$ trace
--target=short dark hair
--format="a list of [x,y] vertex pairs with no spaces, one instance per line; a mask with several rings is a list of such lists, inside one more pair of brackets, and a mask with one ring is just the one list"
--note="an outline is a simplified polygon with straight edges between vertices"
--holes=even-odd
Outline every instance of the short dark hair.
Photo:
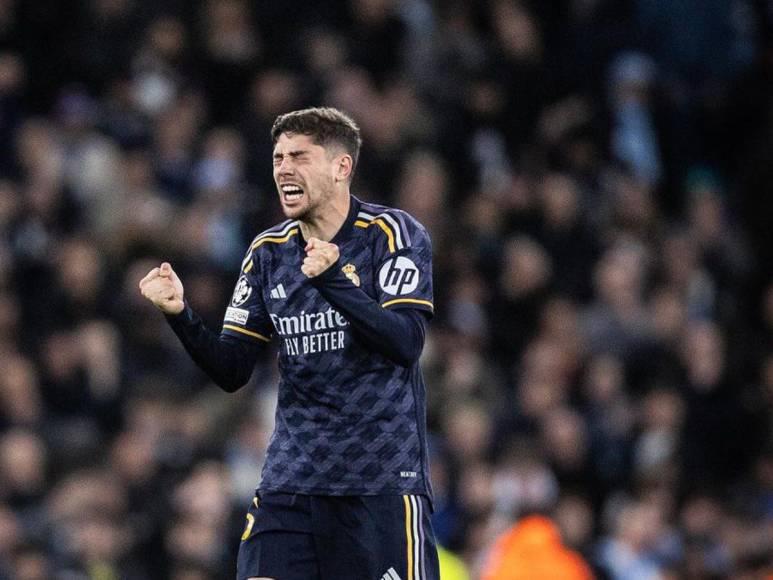
[[356,166],[362,141],[359,127],[353,119],[343,112],[333,107],[315,107],[289,112],[278,116],[274,122],[271,131],[272,143],[275,145],[281,134],[286,133],[301,134],[311,136],[315,144],[325,147],[330,144],[341,145],[352,158],[353,162],[352,174]]

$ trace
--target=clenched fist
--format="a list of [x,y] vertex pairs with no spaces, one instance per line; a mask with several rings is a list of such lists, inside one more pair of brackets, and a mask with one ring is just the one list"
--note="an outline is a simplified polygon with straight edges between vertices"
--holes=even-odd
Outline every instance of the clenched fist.
[[149,300],[164,313],[173,315],[178,314],[184,309],[183,294],[183,286],[180,280],[168,262],[164,262],[160,267],[153,268],[139,283],[139,287],[143,296]]
[[312,278],[321,274],[339,259],[339,249],[337,245],[311,237],[308,241],[305,250],[307,254],[301,267],[302,272],[308,277]]

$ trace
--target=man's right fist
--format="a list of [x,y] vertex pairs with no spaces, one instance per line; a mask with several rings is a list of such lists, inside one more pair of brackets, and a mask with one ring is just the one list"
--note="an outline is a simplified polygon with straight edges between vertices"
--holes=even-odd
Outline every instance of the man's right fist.
[[139,287],[143,296],[149,300],[157,307],[166,314],[175,315],[180,313],[184,309],[183,294],[183,286],[180,280],[168,262],[163,262],[160,267],[153,268],[139,283]]

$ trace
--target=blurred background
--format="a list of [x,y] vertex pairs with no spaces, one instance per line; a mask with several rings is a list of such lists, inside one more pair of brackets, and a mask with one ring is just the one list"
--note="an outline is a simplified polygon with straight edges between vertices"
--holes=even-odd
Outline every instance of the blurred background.
[[[257,232],[281,220],[271,176],[269,127],[278,113],[319,103],[343,108],[361,124],[365,143],[353,192],[364,200],[398,205],[422,221],[434,237],[437,311],[422,358],[428,388],[436,535],[443,546],[444,580],[535,578],[652,578],[770,578],[773,507],[773,2],[756,0],[349,0],[0,0],[0,579],[233,579],[235,554],[274,419],[275,352],[266,353],[248,386],[232,396],[219,391],[193,366],[162,318],[137,292],[138,280],[162,259],[171,261],[185,283],[186,298],[217,329],[246,245]],[[525,531],[518,527],[529,513],[545,517]],[[532,569],[546,554],[553,568]]]

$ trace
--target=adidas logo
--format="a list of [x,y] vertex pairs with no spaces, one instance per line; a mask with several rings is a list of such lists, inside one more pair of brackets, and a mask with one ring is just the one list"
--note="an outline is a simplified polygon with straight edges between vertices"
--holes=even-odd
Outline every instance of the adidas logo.
[[381,578],[380,580],[402,580],[393,567],[390,567],[387,571]]
[[283,284],[280,284],[270,291],[270,297],[273,299],[283,299],[287,297]]

